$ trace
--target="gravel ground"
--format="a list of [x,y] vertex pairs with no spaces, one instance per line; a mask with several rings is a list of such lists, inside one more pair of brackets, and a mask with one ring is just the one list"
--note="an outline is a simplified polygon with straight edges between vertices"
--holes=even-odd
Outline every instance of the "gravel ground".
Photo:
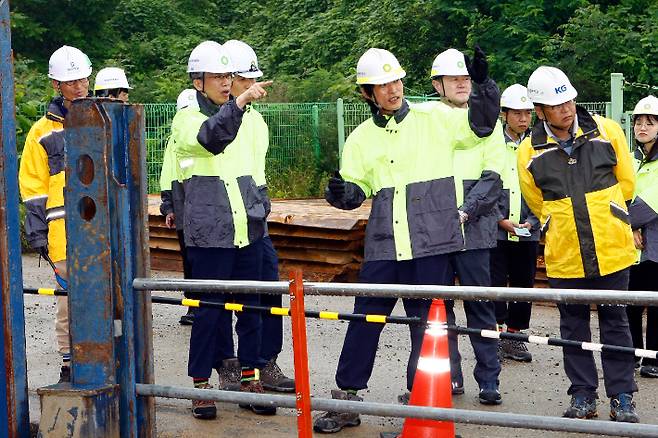
[[[530,345],[535,360],[528,364],[505,361],[500,379],[503,404],[497,407],[484,407],[477,402],[477,385],[471,374],[474,364],[473,353],[467,338],[461,337],[460,347],[464,360],[463,365],[466,393],[453,399],[454,408],[559,416],[568,404],[567,382],[562,365],[561,348]],[[230,404],[219,404],[219,418],[212,421],[194,420],[189,412],[191,402],[183,400],[157,399],[157,424],[159,437],[199,437],[238,436],[242,438],[287,437],[296,435],[296,422],[292,410],[280,409],[276,417],[256,417]],[[54,302],[51,297],[25,296],[25,306],[28,372],[32,421],[38,421],[39,406],[36,388],[56,382],[59,370],[59,358],[56,352],[53,326]],[[153,326],[156,382],[179,386],[191,387],[186,369],[190,328],[178,325],[178,318],[185,311],[177,306],[154,305]],[[383,332],[369,389],[362,394],[367,401],[395,403],[398,395],[405,390],[405,371],[409,345],[409,333],[405,327],[389,325]],[[347,323],[336,321],[322,321],[309,319],[307,323],[310,375],[313,395],[328,397],[330,389],[335,387],[334,376]],[[457,424],[457,432],[463,437],[526,437],[530,434],[535,437],[571,437],[598,436]],[[644,423],[658,424],[658,381],[638,377],[640,391],[636,397],[638,411]],[[345,430],[336,437],[373,437],[384,431],[401,430],[402,420],[364,416],[362,426]],[[544,336],[559,336],[558,313],[553,306],[534,306],[531,333]],[[27,255],[23,257],[24,282],[27,287],[52,287],[51,272],[45,264],[37,265],[38,257]],[[351,312],[353,299],[348,298],[326,297],[306,297],[306,308],[311,309]],[[290,324],[285,320],[285,347],[278,361],[282,369],[291,376],[293,367]],[[601,378],[599,410],[600,419],[591,421],[608,421],[608,402],[602,389],[603,383]],[[466,324],[461,306],[457,306],[458,324]],[[592,315],[592,331],[599,332],[595,311]],[[153,276],[163,277],[178,276],[174,273],[154,272]],[[405,314],[400,302],[394,312],[397,316]],[[179,296],[179,294],[159,292],[162,296]],[[600,359],[596,356],[601,376]],[[597,333],[593,342],[599,341]]]

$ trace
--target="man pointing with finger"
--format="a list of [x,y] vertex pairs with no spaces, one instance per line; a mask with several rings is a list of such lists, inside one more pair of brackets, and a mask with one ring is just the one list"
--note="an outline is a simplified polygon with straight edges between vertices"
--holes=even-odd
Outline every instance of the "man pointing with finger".
[[[234,69],[229,54],[220,44],[213,41],[206,41],[199,44],[190,55],[187,69],[197,94],[198,109],[191,105],[178,112],[172,122],[172,135],[180,182],[184,190],[183,228],[191,278],[223,280],[260,280],[262,272],[263,240],[266,224],[266,200],[255,180],[261,167],[254,158],[258,155],[253,142],[237,141],[245,107],[251,102],[266,96],[265,88],[272,82],[255,83],[233,100],[230,95]],[[196,311],[191,333],[188,372],[196,388],[211,389],[209,381],[213,368],[218,368],[223,358],[232,356],[232,313],[217,309],[201,307]],[[261,318],[259,314],[239,312],[236,327],[238,338],[238,358],[241,365],[241,392],[264,392],[258,372],[267,362],[260,358],[261,338]],[[237,294],[197,294],[197,298],[219,302],[235,302],[248,305],[259,305],[259,295]],[[211,419],[216,417],[216,407],[211,400],[193,400],[193,414],[196,418]],[[275,407],[246,404],[240,406],[262,415],[272,415],[277,412]]]

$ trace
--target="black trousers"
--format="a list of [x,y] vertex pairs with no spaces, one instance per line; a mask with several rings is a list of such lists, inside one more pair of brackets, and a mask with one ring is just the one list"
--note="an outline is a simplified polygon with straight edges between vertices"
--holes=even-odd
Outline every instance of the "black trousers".
[[[658,307],[654,306],[628,306],[626,310],[628,317],[633,343],[633,347],[641,349],[658,350]],[[629,290],[638,291],[658,291],[656,279],[655,275],[658,271],[658,263],[651,261],[646,261],[631,267],[630,273]],[[643,324],[642,318],[645,308],[647,312],[646,339],[646,346],[645,346],[642,332]],[[642,358],[642,365],[658,366],[658,360],[654,359]]]
[[[592,352],[572,347],[564,347],[563,351],[565,371],[571,383],[567,392],[569,395],[578,394],[597,398],[598,376]],[[638,391],[634,378],[634,359],[632,355],[601,352],[606,396],[612,397],[620,393],[630,393]],[[631,347],[632,341],[625,306],[613,305],[599,305],[598,308],[601,343]],[[591,338],[590,321],[590,306],[586,304],[558,304],[560,315],[560,331],[563,339],[590,342]],[[629,269],[627,268],[612,274],[594,278],[578,278],[574,279],[548,278],[550,287],[570,289],[599,289],[628,290]]]
[[[384,324],[350,321],[340,357],[336,375],[336,383],[340,389],[362,390],[366,388],[373,369],[379,340]],[[363,283],[435,285],[451,285],[452,277],[447,255],[438,255],[403,261],[372,261],[363,263],[358,280]],[[397,301],[397,298],[355,297],[354,313],[390,315]],[[424,325],[410,325],[411,351],[407,366],[407,389],[411,390],[425,330]],[[410,317],[418,317],[426,321],[431,301],[419,299],[402,299],[406,314]]]
[[[518,241],[498,240],[497,247],[491,250],[490,259],[491,287],[513,287],[532,288],[534,283],[538,242],[532,241]],[[495,302],[496,320],[499,325],[507,324],[508,329],[523,330],[528,329],[531,317],[532,303],[528,302],[499,302]]]
[[[262,314],[262,335],[261,358],[267,361],[277,357],[282,350],[283,342],[283,317],[269,314]],[[262,273],[261,277],[263,281],[279,281],[278,258],[276,251],[269,236],[263,237],[263,260]],[[278,294],[261,294],[260,299],[262,306],[275,307],[282,307],[282,295]]]
[[[454,281],[454,274],[459,278],[460,285],[467,286],[490,286],[489,261],[490,254],[488,249],[479,249],[456,252],[449,255]],[[497,383],[501,368],[497,353],[498,341],[477,336],[469,336],[476,360],[476,364],[473,372],[475,379],[479,385]],[[494,303],[490,301],[463,301],[467,322],[467,327],[472,328],[495,330],[496,324]],[[451,375],[453,382],[463,383],[463,375],[461,367],[461,357],[458,347],[458,334],[449,330],[448,335],[450,351]],[[448,324],[455,324],[454,301],[446,300],[446,307]]]
[[[232,312],[219,309],[199,307],[195,311],[195,317],[191,332],[188,367],[188,376],[196,378],[209,378],[213,368],[218,369],[223,359],[233,357]],[[242,248],[209,248],[187,247],[187,253],[191,266],[191,274],[194,279],[238,280],[261,280],[263,246],[262,239]],[[260,356],[262,329],[261,314],[254,312],[237,312],[236,330],[238,337],[238,359],[243,367],[261,368],[265,363]],[[256,294],[207,293],[198,295],[204,300],[219,302],[233,302],[249,305],[260,305],[260,296]]]

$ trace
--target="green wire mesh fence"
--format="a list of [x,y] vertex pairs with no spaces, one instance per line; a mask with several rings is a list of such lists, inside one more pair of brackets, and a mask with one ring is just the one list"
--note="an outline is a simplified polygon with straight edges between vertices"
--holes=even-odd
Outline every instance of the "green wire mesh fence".
[[[255,105],[269,127],[270,143],[266,166],[269,185],[282,187],[291,183],[291,174],[312,174],[329,173],[338,166],[339,147],[352,130],[361,123],[369,118],[371,114],[369,107],[364,103],[343,102],[340,98],[338,102],[298,103],[271,103]],[[170,125],[176,111],[176,104],[168,104],[146,103],[144,107],[145,113],[148,184],[148,193],[158,193],[160,172],[164,150],[170,131]],[[610,102],[578,103],[584,106],[590,111],[602,115],[609,115]],[[301,196],[297,193],[280,191],[277,196]],[[422,97],[409,97],[409,101],[424,101],[432,98]],[[44,105],[37,114],[42,114],[46,111]]]

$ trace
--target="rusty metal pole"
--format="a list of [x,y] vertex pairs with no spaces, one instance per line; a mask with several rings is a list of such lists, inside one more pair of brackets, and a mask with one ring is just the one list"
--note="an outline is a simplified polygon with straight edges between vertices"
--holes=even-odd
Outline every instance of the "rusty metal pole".
[[297,413],[298,437],[303,438],[312,438],[312,425],[308,358],[307,347],[303,285],[303,278],[301,269],[297,269],[289,273],[290,284],[289,288],[290,294],[291,320],[293,344],[296,399]]
[[5,364],[0,370],[0,437],[29,437],[29,414],[27,384],[27,374],[22,287],[22,270],[20,240],[19,206],[17,176],[17,161],[13,64],[9,7],[8,1],[0,1],[0,120],[2,126],[0,132],[0,279],[2,314],[0,318],[0,329],[4,335],[0,353]]
[[46,390],[42,389],[42,407],[56,405],[44,403],[48,396],[60,405],[71,406],[86,414],[74,418],[65,414],[55,417],[49,410],[46,417],[56,423],[56,437],[60,427],[83,429],[82,436],[125,437],[150,437],[155,435],[154,400],[136,396],[136,383],[153,383],[150,296],[135,294],[132,285],[135,275],[148,275],[145,229],[146,201],[144,178],[145,156],[143,110],[141,106],[127,105],[115,100],[82,99],[74,102],[65,122],[65,132],[67,152],[65,200],[66,204],[67,259],[69,278],[69,307],[72,348],[72,382],[70,386],[55,385]]

